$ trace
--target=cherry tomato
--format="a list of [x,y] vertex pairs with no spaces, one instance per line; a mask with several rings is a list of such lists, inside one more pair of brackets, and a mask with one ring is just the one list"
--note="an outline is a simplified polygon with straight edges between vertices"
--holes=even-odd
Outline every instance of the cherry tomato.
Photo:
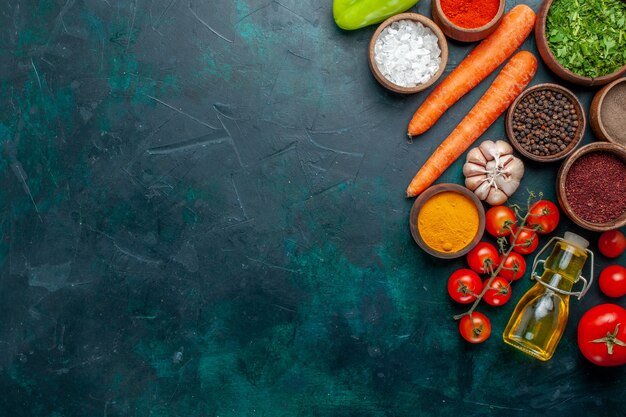
[[599,249],[601,253],[605,256],[609,258],[614,258],[619,256],[623,253],[626,248],[626,238],[623,233],[617,230],[613,230],[602,233],[599,239],[598,244]]
[[475,294],[479,293],[482,287],[482,282],[480,277],[473,271],[469,269],[459,269],[450,276],[448,282],[448,292],[451,298],[457,302],[463,304],[467,304],[472,302],[477,298]]
[[612,304],[602,304],[592,308],[583,315],[578,325],[578,346],[581,352],[588,360],[597,365],[602,366],[616,366],[626,364],[626,310],[618,305]]
[[[511,297],[511,291],[510,282],[503,278],[498,276],[496,276],[493,280],[489,289],[485,293],[483,297],[484,301],[493,306],[499,306],[503,305],[507,303]],[[489,279],[486,279],[484,284],[483,289],[486,287],[489,282]]]
[[507,236],[511,233],[511,229],[504,226],[507,224],[514,225],[516,222],[516,217],[514,211],[505,206],[495,206],[486,211],[486,219],[485,226],[488,233],[495,237]]
[[537,233],[544,234],[550,233],[557,228],[560,218],[560,214],[556,205],[550,201],[546,200],[540,200],[532,205],[529,210],[529,216],[526,224],[532,229],[536,229]]
[[[618,265],[612,265],[607,267],[600,273],[599,280],[599,287],[604,294],[610,297],[621,297],[626,295],[626,268]],[[626,326],[625,322],[624,326]]]
[[526,255],[531,253],[535,251],[539,243],[539,239],[537,233],[527,228],[523,228],[520,232],[515,242],[513,240],[514,234],[511,235],[510,240],[511,245],[515,245],[514,246],[513,250],[521,254]]
[[523,256],[515,252],[511,252],[507,258],[502,261],[504,264],[502,269],[500,270],[499,275],[504,278],[511,281],[518,280],[525,274],[526,270],[526,262]]
[[482,313],[474,311],[472,314],[472,318],[468,315],[463,316],[460,320],[459,329],[461,336],[467,341],[471,343],[482,343],[491,335],[491,325],[489,319]]
[[467,255],[467,262],[471,269],[481,274],[489,272],[489,270],[485,268],[487,262],[492,262],[494,270],[499,259],[499,254],[497,249],[492,244],[485,242],[479,242]]

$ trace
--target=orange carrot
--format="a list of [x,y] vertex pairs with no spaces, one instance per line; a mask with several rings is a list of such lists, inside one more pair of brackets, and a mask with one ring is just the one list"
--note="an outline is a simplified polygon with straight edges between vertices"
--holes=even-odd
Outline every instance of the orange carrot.
[[427,188],[479,137],[483,134],[512,103],[534,77],[537,69],[537,61],[533,54],[527,51],[523,51],[518,53],[508,62],[483,96],[467,115],[435,151],[425,163],[413,179],[407,189],[407,197],[413,197],[421,193]]
[[524,41],[531,32],[535,22],[536,16],[532,9],[525,5],[518,5],[509,11],[503,18],[498,28],[475,48],[433,91],[415,113],[408,127],[408,136],[412,137],[422,134],[435,124],[445,111],[488,76],[510,56]]

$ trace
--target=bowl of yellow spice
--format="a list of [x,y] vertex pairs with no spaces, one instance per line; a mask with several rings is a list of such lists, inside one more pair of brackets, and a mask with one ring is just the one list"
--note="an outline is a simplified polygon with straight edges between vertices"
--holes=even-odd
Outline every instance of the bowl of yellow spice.
[[435,257],[446,259],[456,258],[467,254],[483,237],[485,222],[485,214],[483,206],[479,199],[465,187],[455,184],[439,184],[429,188],[416,199],[410,212],[410,230],[415,241],[424,251]]

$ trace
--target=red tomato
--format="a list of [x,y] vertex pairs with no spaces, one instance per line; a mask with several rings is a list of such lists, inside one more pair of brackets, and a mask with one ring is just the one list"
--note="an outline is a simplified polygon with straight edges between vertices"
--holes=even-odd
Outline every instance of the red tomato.
[[[621,297],[626,295],[626,268],[618,265],[612,265],[607,267],[600,273],[599,280],[599,287],[604,294],[610,297]],[[626,326],[625,322],[624,326]]]
[[525,274],[526,270],[526,262],[523,256],[515,252],[511,252],[507,258],[503,261],[504,263],[503,268],[500,270],[499,275],[504,278],[511,281],[518,280]]
[[602,233],[599,239],[598,244],[599,249],[601,253],[605,256],[610,258],[614,258],[619,256],[623,253],[626,248],[626,238],[623,233],[617,230],[613,230]]
[[472,302],[477,298],[475,294],[479,293],[482,287],[482,282],[479,276],[473,271],[469,269],[459,269],[450,276],[448,282],[448,292],[451,298],[457,302],[463,304],[467,304]]
[[560,218],[559,210],[555,204],[547,200],[540,200],[532,205],[529,210],[529,216],[527,220],[527,225],[532,229],[536,229],[537,233],[544,234],[550,233],[557,228]]
[[514,234],[511,235],[510,240],[511,245],[515,245],[514,246],[513,250],[521,254],[526,255],[531,253],[535,251],[539,243],[539,239],[537,233],[527,228],[523,228],[520,232],[515,242],[513,240]]
[[[503,305],[507,303],[511,297],[511,291],[510,282],[503,278],[496,276],[493,280],[489,289],[485,293],[483,297],[484,301],[493,306],[499,306]],[[488,278],[484,283],[483,290],[489,282]]]
[[516,217],[514,211],[505,206],[495,206],[486,211],[486,219],[485,226],[488,233],[495,237],[508,236],[511,232],[510,228],[506,227],[506,224],[513,225],[516,223]]
[[486,273],[490,270],[486,266],[486,262],[492,262],[494,270],[499,259],[499,254],[497,249],[492,244],[485,242],[479,242],[467,255],[467,262],[471,269],[481,274]]
[[616,366],[626,364],[626,310],[618,305],[612,304],[602,304],[592,308],[583,315],[578,325],[578,346],[581,352],[588,360],[597,365],[604,366]]
[[489,320],[483,313],[473,311],[472,314],[472,318],[468,315],[463,316],[460,320],[459,329],[461,336],[467,341],[471,343],[481,343],[489,337],[491,332],[491,325]]

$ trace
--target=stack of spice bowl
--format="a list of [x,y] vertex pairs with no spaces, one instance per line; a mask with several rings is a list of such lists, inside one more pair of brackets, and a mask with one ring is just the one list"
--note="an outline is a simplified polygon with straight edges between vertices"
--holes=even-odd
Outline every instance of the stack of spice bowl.
[[386,88],[397,93],[410,94],[422,91],[431,86],[443,73],[447,64],[448,56],[448,48],[445,36],[441,30],[433,21],[422,15],[414,13],[403,13],[392,17],[383,22],[374,33],[370,42],[369,51],[369,63],[371,71],[378,82]]
[[433,19],[447,36],[455,40],[463,42],[473,42],[481,40],[485,38],[495,31],[503,17],[506,3],[505,0],[432,0],[432,13]]

